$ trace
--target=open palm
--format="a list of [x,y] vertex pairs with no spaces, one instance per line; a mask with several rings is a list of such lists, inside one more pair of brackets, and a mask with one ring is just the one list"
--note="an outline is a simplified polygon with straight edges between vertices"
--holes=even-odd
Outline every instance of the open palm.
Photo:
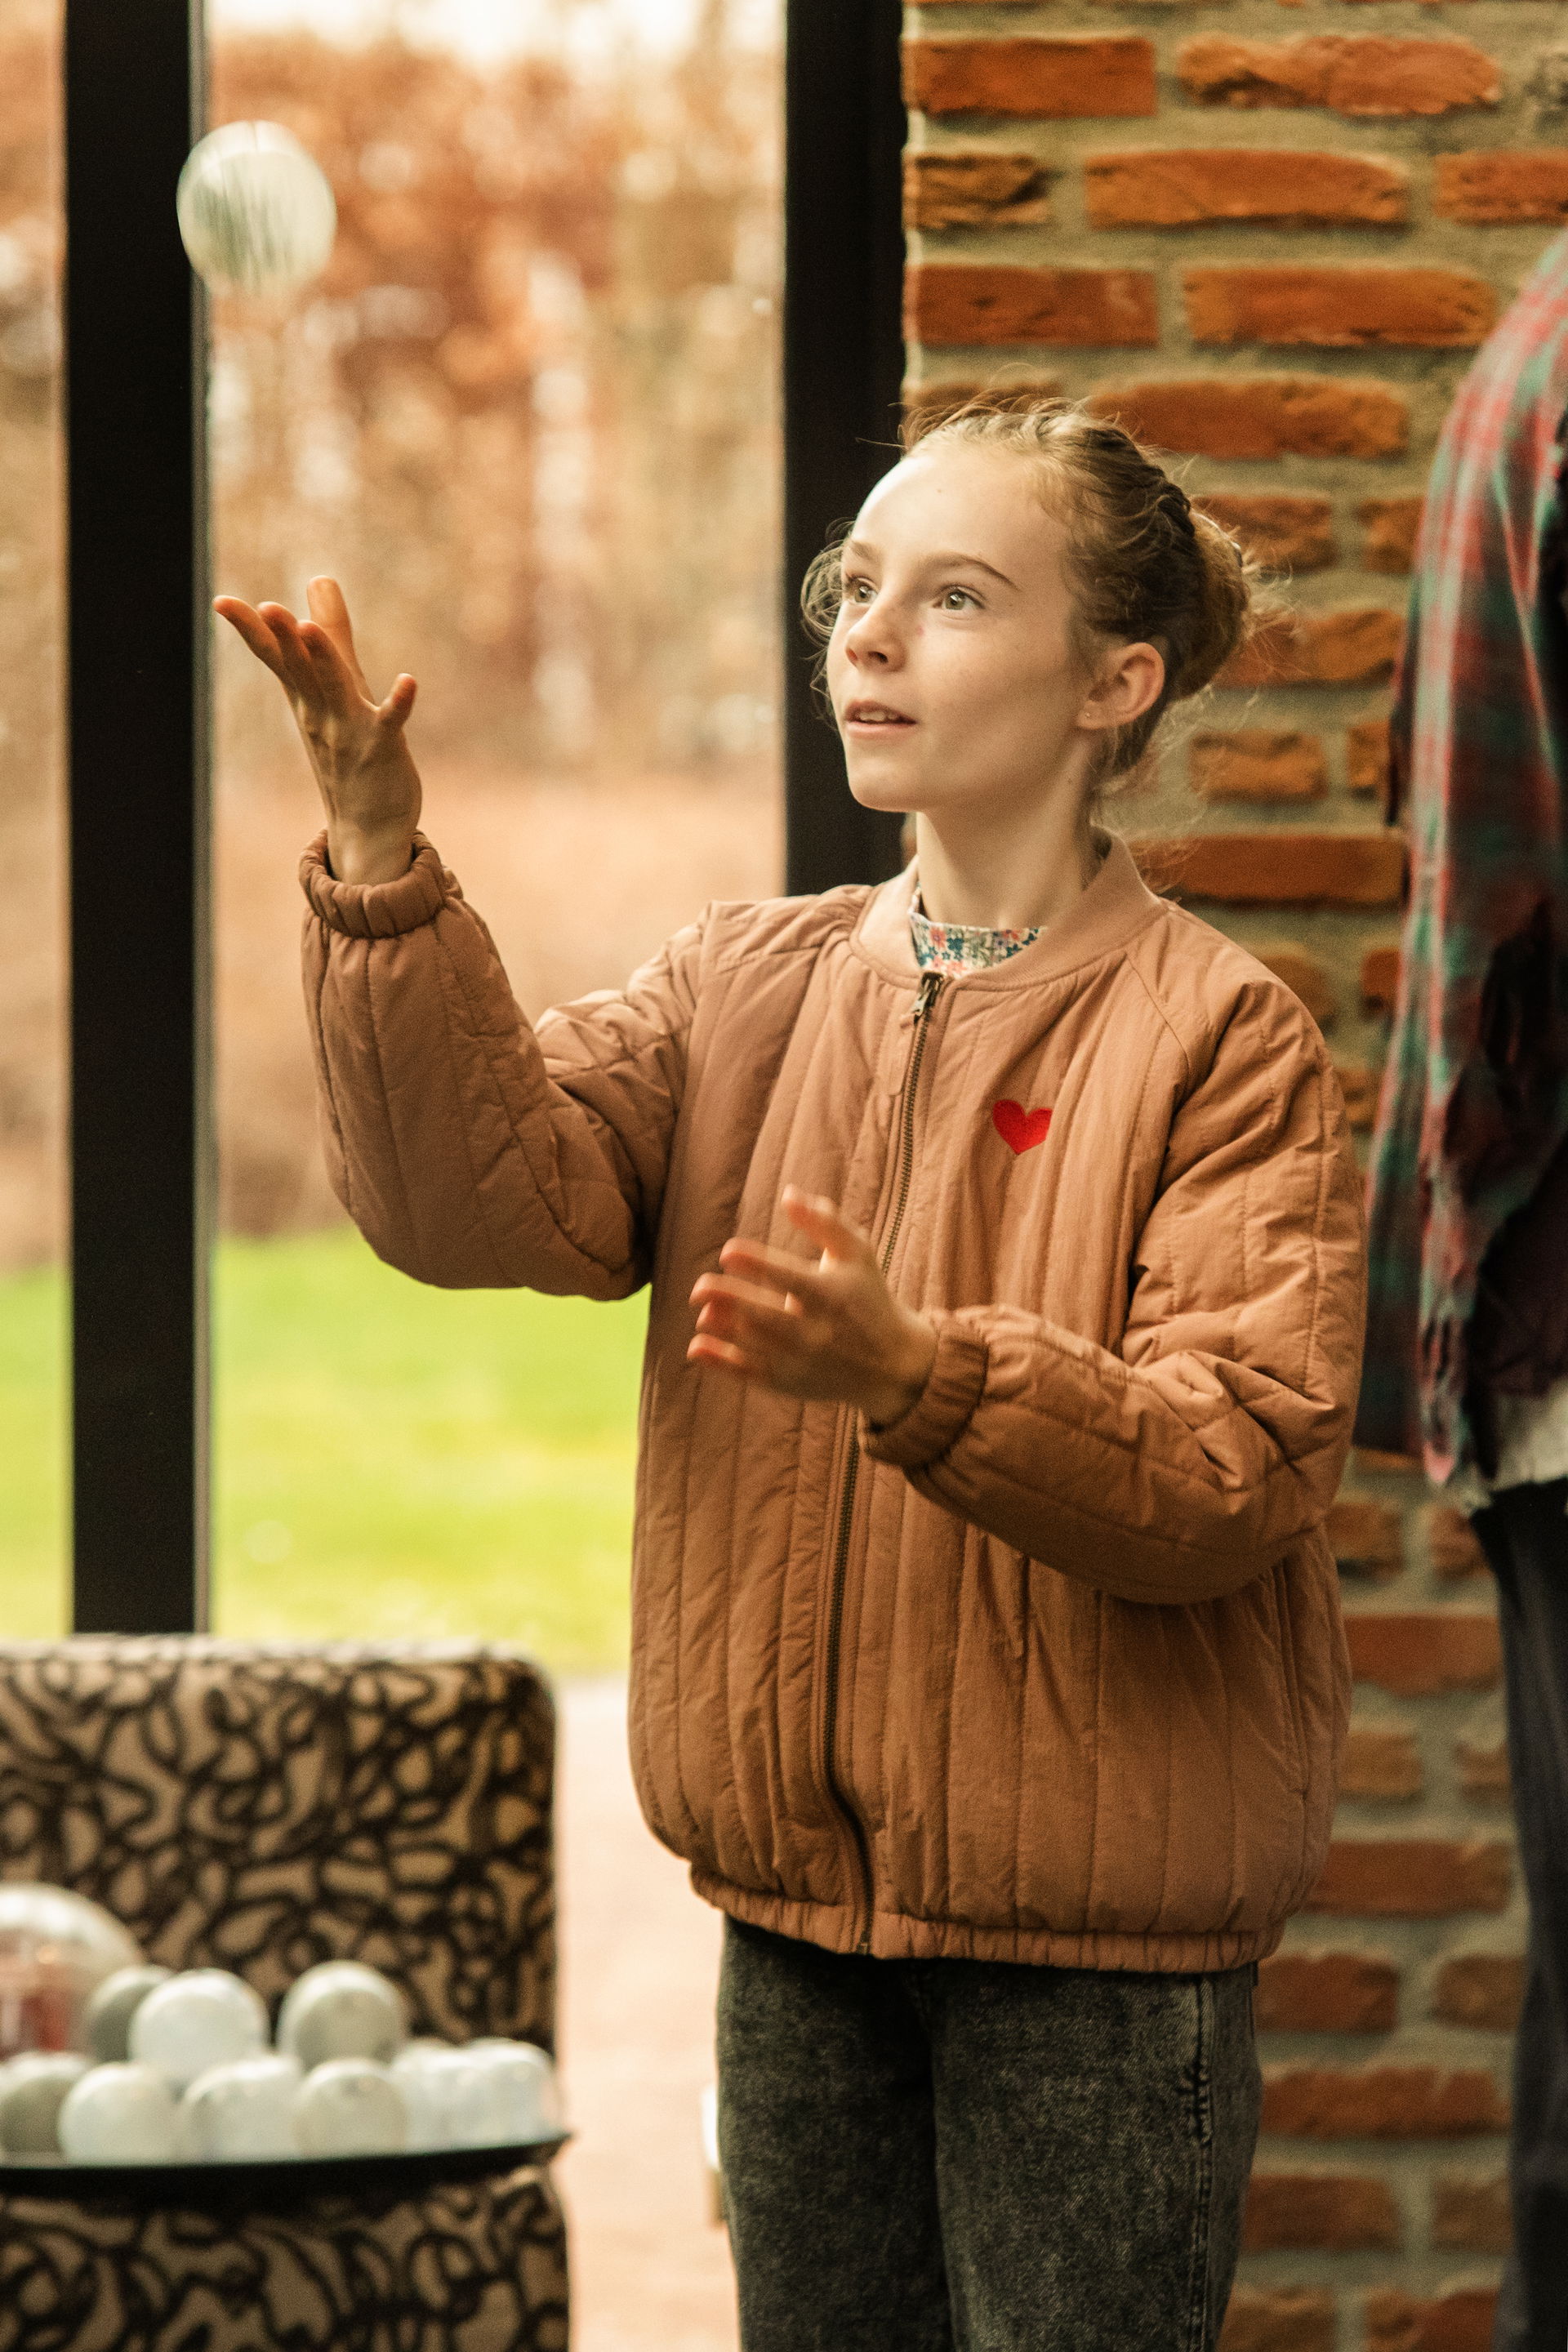
[[228,595],[215,600],[215,609],[282,684],[310,758],[326,812],[331,870],[342,881],[378,882],[394,878],[408,867],[422,801],[421,783],[404,733],[418,689],[411,675],[400,674],[384,701],[373,698],[357,657],[347,604],[336,581],[318,576],[308,586],[310,619],[300,620],[280,604],[266,603],[257,608]]

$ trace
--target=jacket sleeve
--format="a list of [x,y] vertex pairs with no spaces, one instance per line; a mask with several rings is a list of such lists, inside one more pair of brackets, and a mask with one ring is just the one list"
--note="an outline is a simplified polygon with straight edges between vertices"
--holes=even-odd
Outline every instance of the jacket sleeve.
[[303,946],[307,1007],[316,1052],[322,1137],[334,1191],[378,1255],[416,1278],[445,1287],[519,1286],[605,1299],[629,1295],[647,1278],[681,1092],[700,932],[685,931],[634,976],[624,992],[600,992],[543,1017],[535,1034],[515,1003],[489,932],[423,835],[409,872],[388,885],[341,884],[326,867],[323,835],[300,868],[308,903]]
[[1191,1602],[1233,1591],[1271,1566],[1321,1521],[1336,1492],[1350,1441],[1364,1328],[1364,1252],[1361,1192],[1338,1085],[1314,1034],[1266,1002],[1220,1036],[1211,1063],[1174,1116],[1158,1191],[1133,1254],[1129,1318],[1117,1352],[1018,1308],[984,1306],[933,1314],[939,1346],[924,1394],[901,1419],[863,1438],[872,1457],[902,1468],[920,1493],[1051,1568],[1133,1601]]

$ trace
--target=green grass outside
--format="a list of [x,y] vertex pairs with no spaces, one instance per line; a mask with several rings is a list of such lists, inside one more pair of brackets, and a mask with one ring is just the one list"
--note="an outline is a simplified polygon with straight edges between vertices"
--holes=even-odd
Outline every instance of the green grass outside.
[[[514,1292],[438,1293],[384,1269],[353,1232],[224,1245],[217,1255],[215,1321],[215,1631],[260,1638],[481,1637],[523,1644],[556,1672],[612,1668],[625,1660],[636,1403],[645,1316],[641,1299],[607,1307]],[[31,1275],[0,1283],[0,1633],[49,1636],[64,1626],[63,1300],[58,1277]]]

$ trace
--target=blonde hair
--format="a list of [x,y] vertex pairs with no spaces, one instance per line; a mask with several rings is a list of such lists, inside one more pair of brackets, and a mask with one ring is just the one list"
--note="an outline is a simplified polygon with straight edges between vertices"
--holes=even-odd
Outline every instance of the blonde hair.
[[[1019,457],[1036,467],[1043,505],[1065,525],[1076,650],[1090,673],[1104,644],[1152,643],[1165,662],[1165,683],[1152,708],[1110,738],[1095,780],[1100,786],[1138,764],[1172,706],[1202,692],[1247,635],[1252,605],[1252,564],[1219,524],[1193,506],[1184,490],[1129,433],[1071,402],[1037,397],[1022,402],[1001,395],[973,399],[954,412],[910,420],[904,454],[950,446],[977,446]],[[802,590],[802,609],[808,629],[825,647],[841,607],[841,534],[813,562]]]

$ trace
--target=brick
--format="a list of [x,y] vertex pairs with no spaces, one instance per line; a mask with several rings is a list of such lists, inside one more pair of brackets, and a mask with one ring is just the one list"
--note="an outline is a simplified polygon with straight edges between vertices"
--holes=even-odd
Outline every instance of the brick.
[[1400,1696],[1430,1696],[1458,1690],[1484,1690],[1495,1687],[1500,1675],[1500,1643],[1495,1617],[1479,1612],[1359,1612],[1349,1616],[1346,1625],[1353,1676]]
[[1321,797],[1327,790],[1327,765],[1319,738],[1304,732],[1244,730],[1227,733],[1205,732],[1194,735],[1190,747],[1189,777],[1193,789],[1205,799],[1262,803],[1296,802]]
[[1473,1911],[1495,1913],[1507,1908],[1511,1883],[1512,1855],[1510,1844],[1499,1840],[1452,1841],[1436,1838],[1338,1838],[1331,1843],[1325,1866],[1303,1907],[1312,1912],[1355,1917],[1445,1917]]
[[1497,2294],[1490,2289],[1460,2288],[1432,2300],[1417,2298],[1401,2290],[1384,2288],[1370,2292],[1365,2302],[1365,2352],[1491,2352]]
[[940,422],[979,398],[997,408],[1026,408],[1039,400],[1058,395],[1061,389],[1059,379],[1033,373],[1023,375],[1010,369],[1005,383],[989,383],[970,379],[941,379],[919,384],[905,384],[902,399],[906,443],[911,442]]
[[904,205],[906,225],[921,230],[941,230],[953,227],[1037,225],[1048,222],[1053,215],[1047,189],[1054,173],[1034,155],[984,151],[971,152],[911,152],[904,159]]
[[1137,150],[1091,156],[1083,164],[1087,217],[1093,227],[1178,226],[1226,221],[1262,223],[1283,226],[1350,224],[1400,224],[1408,216],[1408,173],[1403,167],[1380,159],[1274,148],[1258,151],[1229,149]]
[[960,37],[908,40],[903,47],[905,103],[930,115],[980,114],[1015,118],[1149,117],[1157,111],[1154,49],[1149,40],[1139,36],[1110,34],[974,39]]
[[1242,2232],[1244,2251],[1254,2253],[1284,2251],[1367,2252],[1397,2251],[1403,2240],[1398,2209],[1387,2183],[1374,2177],[1340,2174],[1254,2172],[1249,2184]]
[[1262,2290],[1239,2284],[1234,2291],[1219,2340],[1218,2352],[1335,2352],[1336,2319],[1333,2298],[1324,2292],[1304,2289]]
[[1405,1566],[1401,1515],[1394,1507],[1378,1500],[1342,1493],[1329,1508],[1325,1529],[1335,1559],[1342,1573],[1384,1582],[1399,1574]]
[[1318,960],[1299,948],[1280,944],[1254,950],[1257,960],[1291,989],[1321,1028],[1331,1025],[1338,1010],[1337,999],[1328,974]]
[[1216,682],[1223,687],[1247,687],[1278,684],[1378,684],[1391,676],[1403,645],[1403,615],[1381,606],[1354,606],[1270,616],[1224,667]]
[[1400,971],[1400,950],[1391,945],[1370,948],[1363,957],[1360,976],[1360,991],[1363,1010],[1391,1012],[1395,1008]]
[[1382,572],[1404,574],[1411,570],[1423,505],[1419,497],[1369,499],[1361,503],[1355,510],[1365,530],[1360,559],[1364,568]]
[[1187,268],[1183,277],[1190,335],[1201,345],[1308,345],[1327,350],[1372,347],[1473,348],[1484,339],[1498,316],[1497,292],[1488,280],[1472,272],[1436,268],[1405,268],[1377,264],[1351,267],[1303,265]]
[[1280,2137],[1316,2139],[1419,2139],[1474,2137],[1507,2130],[1508,2107],[1490,2073],[1478,2068],[1446,2070],[1428,2065],[1380,2064],[1358,2069],[1284,2065],[1265,2069],[1261,2130]]
[[1397,2021],[1398,1972],[1392,1961],[1356,1952],[1279,1952],[1260,1965],[1255,1997],[1255,2021],[1262,2031],[1378,2032],[1392,2030]]
[[1257,834],[1194,834],[1175,839],[1147,837],[1130,843],[1153,888],[1178,888],[1185,895],[1232,904],[1377,907],[1398,903],[1405,845],[1397,833],[1353,831],[1307,833],[1280,827]]
[[1326,35],[1274,41],[1212,35],[1188,40],[1178,54],[1177,74],[1189,95],[1203,103],[1247,109],[1323,107],[1351,117],[1436,116],[1459,109],[1497,103],[1503,87],[1495,61],[1470,41],[1350,35]]
[[1467,1794],[1477,1800],[1505,1801],[1510,1797],[1510,1773],[1505,1736],[1500,1734],[1489,1738],[1463,1735],[1455,1745],[1461,1785]]
[[1488,1574],[1486,1555],[1467,1513],[1451,1505],[1436,1505],[1426,1513],[1426,1533],[1430,1563],[1436,1575],[1451,1581]]
[[1335,562],[1331,504],[1326,498],[1279,494],[1240,495],[1211,492],[1194,499],[1193,503],[1231,534],[1258,565],[1271,572],[1300,572],[1323,569]]
[[1341,1769],[1338,1792],[1342,1797],[1377,1801],[1407,1799],[1420,1793],[1425,1778],[1416,1739],[1409,1728],[1398,1724],[1352,1721]]
[[1433,205],[1437,215],[1458,222],[1480,225],[1541,223],[1560,224],[1568,220],[1568,149],[1532,151],[1482,151],[1438,155]]
[[1255,378],[1202,378],[1139,383],[1103,391],[1087,403],[1096,414],[1115,417],[1138,437],[1168,451],[1237,459],[1270,458],[1287,455],[1370,459],[1400,455],[1407,446],[1408,413],[1405,395],[1387,384],[1311,376],[1284,375]]
[[1386,790],[1389,778],[1388,721],[1384,720],[1356,722],[1347,730],[1347,782],[1351,791],[1382,795]]
[[1344,1101],[1348,1124],[1354,1132],[1370,1132],[1375,1122],[1380,1087],[1380,1073],[1365,1064],[1339,1062],[1334,1066]]
[[1439,2176],[1433,2183],[1431,2238],[1434,2247],[1485,2254],[1507,2254],[1512,2244],[1511,2214],[1507,2176],[1496,2174],[1484,2179],[1461,2175]]
[[1436,1976],[1431,2007],[1432,2016],[1447,2023],[1479,2030],[1511,2032],[1517,2024],[1524,1992],[1525,1963],[1522,1958],[1510,1955],[1458,1954],[1445,1960]]
[[1068,347],[1132,347],[1156,344],[1160,337],[1155,280],[1151,273],[1129,269],[1058,268],[975,263],[915,266],[907,274],[907,330],[910,339],[931,346],[1035,343]]

